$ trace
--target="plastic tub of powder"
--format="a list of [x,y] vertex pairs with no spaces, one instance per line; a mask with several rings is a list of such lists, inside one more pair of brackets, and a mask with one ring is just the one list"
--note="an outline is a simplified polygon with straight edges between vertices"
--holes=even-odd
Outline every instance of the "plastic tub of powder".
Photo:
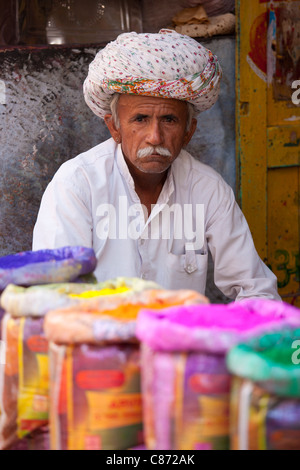
[[132,292],[125,296],[108,297],[101,299],[91,299],[88,303],[75,307],[54,310],[47,313],[44,326],[46,335],[50,346],[50,401],[51,405],[50,426],[51,450],[114,450],[129,449],[143,444],[142,398],[140,384],[140,347],[135,332],[137,315],[141,308],[162,309],[176,305],[208,302],[208,299],[196,292],[187,290],[171,291],[160,289],[149,289],[138,292]]
[[[94,271],[97,261],[93,249],[79,246],[71,247],[66,247],[50,250],[25,251],[0,257],[0,297],[5,288],[10,284],[25,286],[53,283],[68,282],[74,281],[81,276],[90,274]],[[4,315],[4,311],[0,306],[0,322]],[[1,322],[0,324],[0,339],[1,337]]]
[[268,331],[278,331],[284,326],[292,327],[300,325],[299,310],[281,302],[259,299],[250,299],[246,301],[222,305],[218,304],[208,305],[181,306],[167,309],[161,312],[148,309],[141,310],[138,317],[136,333],[141,342],[141,362],[145,439],[145,444],[149,450],[222,450],[230,448],[229,408],[232,375],[226,364],[226,354],[235,344]]
[[231,414],[231,450],[300,450],[300,329],[283,328],[282,330],[257,336],[246,342],[237,345],[230,350],[227,355],[227,365],[233,376],[232,382],[230,406]]
[[[72,281],[76,282],[83,276],[91,276],[96,266],[96,257],[93,249],[79,246],[71,247],[67,247],[69,246],[51,250],[25,251],[0,257],[0,300],[3,295],[4,290],[10,285],[29,286],[39,284],[55,283]],[[0,337],[2,347],[0,352],[1,356],[1,363],[4,352],[3,344],[6,342],[2,331],[2,322],[5,315],[5,309],[0,305]],[[4,413],[4,420],[6,415],[5,408],[3,411],[0,404],[0,417],[2,412]],[[4,367],[5,366],[0,364],[0,372],[2,377]],[[12,374],[11,390],[14,391],[13,382]],[[3,390],[4,385],[0,383],[0,390]]]
[[[9,284],[3,292],[1,299],[1,305],[6,312],[3,318],[3,339],[6,345],[4,363],[0,371],[0,401],[2,412],[0,416],[0,449],[6,449],[18,444],[19,439],[25,440],[33,445],[38,442],[39,430],[48,425],[49,411],[49,371],[48,342],[44,332],[44,317],[49,310],[70,306],[77,306],[81,304],[109,298],[121,298],[129,293],[139,292],[144,289],[160,288],[154,283],[134,278],[117,278],[102,283],[90,284],[72,282],[68,283],[48,284],[25,287]],[[65,330],[65,323],[61,328]]]

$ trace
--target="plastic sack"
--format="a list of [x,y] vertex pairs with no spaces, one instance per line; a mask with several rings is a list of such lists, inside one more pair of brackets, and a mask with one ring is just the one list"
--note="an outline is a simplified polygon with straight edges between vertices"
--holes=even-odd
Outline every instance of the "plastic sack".
[[[32,286],[32,285],[75,281],[81,276],[89,274],[93,272],[96,266],[97,261],[93,249],[78,246],[76,247],[65,247],[57,249],[49,250],[27,251],[0,257],[0,297],[8,285],[12,284],[24,286]],[[1,321],[5,312],[0,306],[0,340],[1,338]]]
[[93,344],[82,344],[62,346],[50,342],[51,386],[50,428],[51,450],[121,450],[143,442],[142,409],[142,400],[140,388],[140,355],[138,345],[128,344],[109,345],[100,347]]
[[[71,305],[75,307],[82,303],[97,302],[98,298],[102,303],[104,298],[122,298],[130,293],[139,292],[143,289],[153,288],[154,283],[133,278],[117,278],[117,279],[95,284],[72,283],[50,284],[39,286],[22,287],[11,285],[7,286],[1,297],[1,304],[6,312],[2,323],[3,335],[3,340],[6,346],[4,364],[0,369],[0,405],[2,412],[0,416],[0,449],[8,449],[20,439],[30,438],[31,433],[48,424],[49,416],[49,369],[48,342],[44,333],[44,316],[50,310],[58,307]],[[65,323],[62,328],[65,329]]]
[[282,328],[282,330],[253,338],[246,343],[238,344],[227,353],[227,366],[232,373],[242,378],[251,380],[264,389],[277,395],[300,398],[300,328],[296,329],[290,329]]
[[53,342],[60,344],[69,344],[88,343],[99,344],[111,342],[137,342],[136,331],[136,320],[140,310],[147,307],[155,310],[177,305],[184,305],[208,303],[208,299],[197,292],[188,290],[182,290],[174,291],[159,289],[146,289],[140,292],[132,290],[125,295],[117,295],[113,296],[97,297],[86,300],[82,299],[79,305],[61,309],[57,308],[48,312],[45,318],[44,326],[47,337]]
[[[1,335],[2,337],[1,332],[1,325],[2,319],[5,313],[5,312],[1,307],[0,305],[0,341],[1,339]],[[1,293],[0,296],[1,298]]]
[[71,282],[57,283],[24,287],[13,285],[7,286],[2,295],[0,302],[5,311],[12,313],[14,317],[27,315],[34,316],[44,316],[48,311],[69,306],[75,306],[82,303],[86,303],[98,305],[98,297],[101,304],[104,297],[110,296],[109,302],[111,302],[111,296],[128,296],[129,292],[132,293],[143,291],[147,289],[160,289],[160,286],[151,281],[145,281],[138,278],[129,278],[119,277],[114,279],[92,284],[88,283],[77,283]]
[[136,335],[142,343],[141,358],[142,383],[144,416],[145,442],[148,449],[153,450],[221,450],[230,448],[229,409],[231,374],[226,365],[226,352],[245,338],[249,339],[260,333],[279,330],[284,327],[300,326],[299,310],[281,302],[259,299],[250,300],[228,304],[183,306],[157,311],[146,309],[140,311],[137,322]]
[[150,450],[227,450],[229,446],[229,405],[230,375],[226,367],[224,356],[198,352],[182,353],[169,353],[158,351],[154,351],[145,344],[142,344],[141,355],[144,430],[146,447]]
[[30,451],[35,450],[50,450],[50,435],[48,426],[43,427],[45,428],[40,428],[34,431],[29,435],[24,438],[19,440],[15,443],[8,449],[13,451],[18,450],[23,450],[21,451],[28,450]]
[[300,450],[300,399],[293,398],[286,396],[275,395],[260,387],[254,382],[233,375],[232,380],[230,402],[230,450]]
[[297,327],[300,323],[300,310],[288,304],[272,300],[260,299],[250,299],[228,304],[215,304],[188,306],[182,306],[161,312],[144,309],[140,311],[137,326],[137,334],[140,340],[146,343],[155,350],[166,351],[204,351],[216,353],[223,353],[236,344],[271,329],[273,331],[280,329],[285,325],[291,327]]
[[[51,282],[64,282],[73,280],[78,281],[80,277],[92,273],[96,265],[96,258],[93,249],[77,246],[79,247],[64,247],[59,249],[51,250],[27,251],[9,255],[0,258],[0,298],[2,298],[4,290],[12,283],[25,286],[29,286],[35,284],[43,284]],[[4,341],[2,329],[2,321],[5,314],[5,309],[0,306],[0,344],[1,348],[0,353],[0,396],[5,385],[2,383],[4,366],[2,358],[4,354]],[[0,399],[0,423],[2,412]],[[2,411],[6,416],[6,410]],[[33,442],[31,439],[31,448]]]
[[[1,372],[0,400],[2,412],[0,418],[0,449],[8,449],[20,443],[19,441],[30,436],[32,432],[48,425],[48,418],[49,400],[48,396],[49,386],[48,355],[48,344],[43,331],[43,317],[37,318],[25,317],[15,318],[6,313],[3,319],[3,339],[5,343],[5,360]],[[35,443],[35,439],[30,439],[31,443]],[[35,433],[35,438],[38,439],[38,433]]]
[[[97,261],[93,249],[78,246],[76,247],[65,247],[57,249],[49,250],[27,251],[0,257],[0,299],[3,292],[9,284],[14,284],[24,286],[30,286],[38,284],[43,284],[59,282],[67,282],[76,280],[81,276],[89,274],[93,272],[96,266]],[[1,339],[1,322],[5,312],[0,305],[0,341]]]
[[284,329],[280,331],[266,334],[253,338],[247,342],[235,346],[227,353],[227,366],[234,376],[231,394],[231,403],[230,407],[232,416],[231,437],[231,447],[234,451],[238,449],[251,450],[300,450],[300,329]]
[[74,247],[66,247],[50,250],[27,251],[9,255],[0,258],[0,291],[3,291],[7,285],[12,284],[27,286],[39,284],[74,281],[80,276],[94,272],[97,261],[93,249],[79,246]]
[[140,292],[131,292],[126,296],[120,296],[90,299],[89,303],[82,304],[77,308],[58,309],[47,313],[44,326],[46,336],[50,344],[50,368],[51,372],[50,389],[51,412],[50,417],[51,450],[117,450],[131,448],[143,444],[142,397],[140,387],[140,348],[135,333],[136,319],[140,309],[147,306],[158,309],[184,303],[208,302],[207,298],[193,291],[170,291],[153,289]]

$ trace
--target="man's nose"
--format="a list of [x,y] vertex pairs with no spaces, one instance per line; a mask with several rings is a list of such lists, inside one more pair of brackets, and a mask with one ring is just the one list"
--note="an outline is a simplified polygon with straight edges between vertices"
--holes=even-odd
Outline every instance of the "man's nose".
[[160,124],[158,121],[152,121],[149,125],[147,131],[148,131],[147,136],[147,143],[153,145],[153,146],[157,145],[161,145],[163,142],[163,137]]

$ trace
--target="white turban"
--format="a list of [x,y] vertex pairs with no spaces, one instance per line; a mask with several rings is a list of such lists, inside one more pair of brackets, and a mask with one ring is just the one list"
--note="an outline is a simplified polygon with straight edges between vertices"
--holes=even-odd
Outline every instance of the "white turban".
[[217,100],[222,72],[217,57],[191,37],[180,34],[172,30],[162,30],[156,34],[139,34],[135,32],[120,34],[116,40],[108,43],[106,47],[97,53],[89,68],[88,75],[83,85],[84,97],[87,104],[97,116],[104,118],[105,114],[110,113],[110,102],[114,93],[134,94],[164,98],[171,98],[191,102],[199,113],[210,108]]

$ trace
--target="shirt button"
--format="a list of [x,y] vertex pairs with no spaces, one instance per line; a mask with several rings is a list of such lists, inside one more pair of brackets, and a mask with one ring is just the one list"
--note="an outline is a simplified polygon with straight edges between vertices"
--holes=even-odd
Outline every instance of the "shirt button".
[[145,239],[140,239],[140,244],[143,245],[145,241]]
[[186,270],[188,273],[192,273],[193,271],[193,266],[189,264],[186,269]]

